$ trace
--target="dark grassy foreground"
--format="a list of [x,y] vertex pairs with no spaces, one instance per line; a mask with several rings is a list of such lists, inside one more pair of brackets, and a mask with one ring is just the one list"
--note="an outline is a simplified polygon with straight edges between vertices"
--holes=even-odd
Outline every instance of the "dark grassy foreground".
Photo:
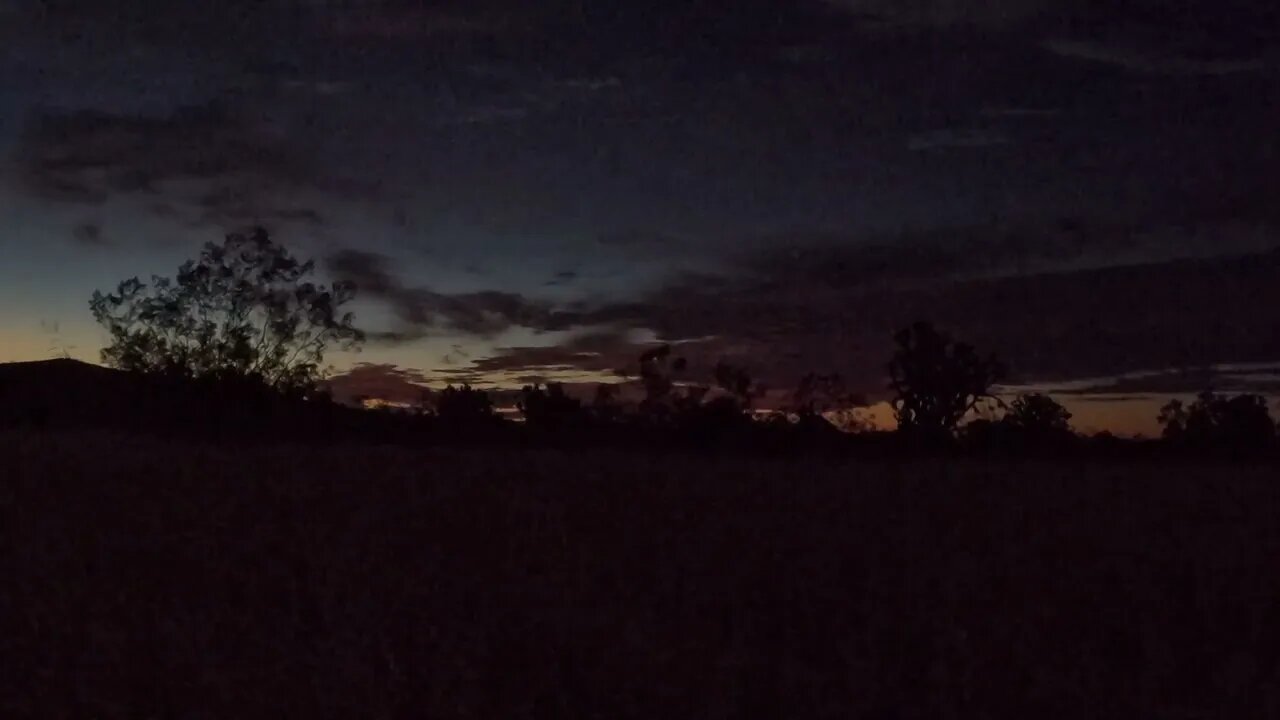
[[0,717],[7,718],[923,718],[1260,718],[1280,715],[1280,481],[1271,470],[1212,467],[789,463],[587,453],[191,448],[100,436],[0,436]]

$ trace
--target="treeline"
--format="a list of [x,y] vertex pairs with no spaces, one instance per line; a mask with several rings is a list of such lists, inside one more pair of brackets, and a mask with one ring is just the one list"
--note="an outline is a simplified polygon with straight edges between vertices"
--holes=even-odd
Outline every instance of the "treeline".
[[806,375],[780,408],[758,408],[765,391],[745,370],[722,362],[716,365],[705,383],[684,375],[688,364],[665,345],[644,354],[639,361],[643,397],[638,402],[620,403],[615,386],[600,385],[591,399],[574,398],[558,383],[523,386],[517,404],[518,422],[503,417],[488,392],[465,385],[448,387],[414,407],[384,408],[374,412],[418,421],[440,436],[496,438],[504,433],[546,443],[655,443],[703,448],[736,447],[776,450],[795,448],[860,449],[871,452],[1050,454],[1080,451],[1132,455],[1168,452],[1257,455],[1279,451],[1278,429],[1264,397],[1253,394],[1224,395],[1205,390],[1190,404],[1174,400],[1162,408],[1157,419],[1164,431],[1158,443],[1122,439],[1105,432],[1087,436],[1076,433],[1070,425],[1072,414],[1049,394],[1025,393],[1005,400],[992,392],[1006,370],[996,356],[980,356],[971,346],[952,340],[925,321],[897,334],[898,348],[889,365],[891,401],[898,427],[891,432],[876,429],[860,413],[863,398],[850,391],[838,375]]
[[820,449],[892,453],[1052,453],[1091,451],[1130,454],[1169,450],[1257,455],[1276,451],[1277,428],[1265,398],[1252,394],[1225,396],[1206,391],[1190,404],[1171,402],[1160,411],[1161,443],[1122,441],[1105,433],[1085,438],[1072,431],[1069,411],[1047,394],[1024,394],[1006,401],[992,391],[1008,375],[1005,363],[920,321],[898,333],[886,369],[897,431],[874,430],[858,412],[865,402],[836,375],[805,375],[781,407],[760,408],[765,389],[743,368],[720,362],[704,377],[692,377],[687,363],[664,344],[639,357],[640,400],[623,402],[613,385],[600,385],[591,399],[575,398],[557,383],[524,386],[516,404],[520,423],[503,416],[488,393],[470,386],[448,387],[413,408],[358,410],[334,404],[324,390],[324,353],[332,347],[355,348],[365,339],[346,307],[358,289],[344,282],[326,286],[309,280],[314,264],[299,261],[259,229],[205,245],[199,257],[182,265],[174,278],[126,279],[111,293],[94,292],[89,308],[111,338],[101,356],[106,366],[125,372],[96,377],[81,388],[67,378],[9,381],[10,386],[50,384],[65,389],[64,396],[42,407],[16,402],[12,386],[0,416],[9,424],[116,427],[252,440],[415,442],[650,445],[786,452]]

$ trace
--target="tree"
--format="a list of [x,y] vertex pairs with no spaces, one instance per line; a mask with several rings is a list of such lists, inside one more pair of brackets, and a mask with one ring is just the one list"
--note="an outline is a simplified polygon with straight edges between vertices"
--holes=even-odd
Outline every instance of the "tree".
[[827,431],[831,429],[837,429],[848,432],[860,432],[870,429],[871,424],[859,410],[867,405],[866,396],[851,391],[839,374],[808,373],[801,378],[792,396],[791,404],[786,413],[795,416],[797,427],[803,430]]
[[331,345],[353,350],[364,338],[353,325],[353,314],[338,311],[354,298],[355,286],[340,282],[328,287],[307,280],[314,268],[312,261],[299,262],[284,248],[272,242],[265,230],[258,228],[249,232],[229,234],[222,244],[206,243],[198,259],[183,263],[174,279],[154,276],[149,286],[135,277],[120,283],[114,293],[94,292],[89,305],[94,317],[110,334],[110,343],[101,353],[104,364],[124,370],[221,381],[244,381],[292,394],[311,395],[322,378],[324,353]]
[[1062,448],[1075,439],[1069,425],[1070,413],[1050,396],[1033,393],[1020,395],[1007,405],[1001,404],[1007,411],[1000,417],[979,417],[965,424],[960,430],[960,437],[969,448],[989,451],[998,450],[1006,452],[1043,451]]
[[1009,405],[1009,411],[1000,422],[1014,429],[1028,433],[1045,436],[1070,432],[1069,420],[1073,416],[1064,407],[1048,395],[1033,393],[1020,395]]
[[524,416],[528,426],[540,430],[555,431],[584,426],[589,416],[585,411],[580,400],[569,396],[561,383],[549,383],[544,387],[536,384],[523,386],[521,393],[521,398],[517,403],[517,407]]
[[741,412],[750,412],[755,400],[764,395],[766,389],[754,380],[745,369],[730,364],[723,360],[719,360],[713,369],[713,377],[717,386],[736,404]]
[[1211,391],[1203,391],[1189,407],[1178,400],[1171,401],[1161,409],[1158,420],[1163,427],[1162,435],[1165,440],[1201,448],[1218,447],[1237,449],[1258,449],[1269,446],[1275,438],[1276,427],[1271,417],[1266,399],[1256,394],[1242,394],[1234,396],[1219,395]]
[[590,415],[597,422],[605,425],[609,425],[618,422],[622,416],[622,408],[618,400],[617,388],[613,385],[603,383],[596,386],[595,392],[590,407]]
[[492,400],[487,392],[473,388],[468,384],[457,387],[450,384],[437,395],[435,413],[441,421],[456,427],[473,427],[491,424],[498,419]]
[[1004,376],[1004,367],[994,356],[980,357],[971,345],[953,341],[926,322],[917,322],[912,327],[901,330],[894,336],[898,348],[889,365],[890,387],[894,394],[892,404],[901,431],[932,442],[950,438],[961,419],[985,398],[991,397],[990,388]]
[[665,344],[642,353],[639,360],[640,378],[646,394],[639,407],[641,415],[649,421],[661,424],[667,423],[684,408],[692,404],[699,404],[708,388],[685,388],[684,394],[676,393],[676,378],[687,369],[687,361],[682,357],[671,358],[671,347]]

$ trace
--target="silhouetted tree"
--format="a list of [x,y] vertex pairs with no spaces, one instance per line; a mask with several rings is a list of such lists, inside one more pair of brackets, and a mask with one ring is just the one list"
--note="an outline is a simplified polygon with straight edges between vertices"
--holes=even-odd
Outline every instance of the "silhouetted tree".
[[1219,395],[1211,391],[1204,391],[1189,406],[1177,400],[1171,401],[1161,409],[1158,420],[1163,427],[1163,438],[1168,441],[1197,448],[1218,447],[1236,449],[1258,449],[1268,446],[1274,441],[1276,429],[1265,398],[1255,394],[1242,394],[1234,396]]
[[537,430],[550,431],[560,431],[572,428],[580,428],[586,425],[589,418],[582,405],[581,401],[566,394],[561,383],[548,383],[545,388],[539,385],[527,385],[522,388],[521,397],[516,406],[524,416],[528,426]]
[[675,415],[692,405],[698,404],[707,391],[706,388],[686,387],[683,393],[676,393],[676,379],[687,367],[687,361],[681,357],[672,357],[670,346],[665,344],[641,354],[639,361],[640,377],[646,394],[639,407],[642,416],[651,423],[665,424],[671,421]]
[[473,388],[468,384],[457,387],[450,384],[436,396],[435,415],[446,427],[461,428],[473,428],[491,424],[498,419],[492,399],[487,392]]
[[727,394],[739,407],[741,411],[746,412],[751,409],[756,399],[763,395],[765,388],[756,383],[746,370],[721,360],[713,367],[713,376],[717,387]]
[[322,376],[324,352],[333,345],[351,349],[363,339],[350,313],[338,313],[354,296],[354,286],[340,282],[328,287],[308,281],[314,263],[298,261],[260,229],[228,235],[222,244],[206,243],[198,259],[182,264],[175,278],[153,277],[149,286],[135,277],[120,283],[114,293],[95,292],[89,304],[94,317],[110,334],[110,344],[101,352],[104,363],[115,368],[190,378],[260,384],[291,393],[311,393]]
[[622,420],[622,408],[617,398],[617,389],[615,385],[602,383],[597,385],[590,408],[591,417],[600,425],[610,425]]
[[797,427],[803,430],[825,431],[835,429],[851,432],[866,430],[870,425],[859,412],[859,408],[867,404],[866,396],[850,391],[840,374],[809,373],[802,377],[792,395],[791,403],[785,412],[795,417]]
[[1055,449],[1076,438],[1069,427],[1070,412],[1047,395],[1033,393],[1020,395],[1007,405],[998,404],[1007,411],[1001,416],[995,417],[993,408],[990,416],[977,418],[961,427],[960,434],[966,445],[973,449],[1011,451],[1045,451]]
[[1017,430],[1042,435],[1069,433],[1071,413],[1050,396],[1036,393],[1018,395],[1009,406],[1009,410],[999,422]]
[[893,405],[901,431],[930,442],[940,441],[952,436],[960,420],[982,400],[989,397],[991,387],[1003,377],[1004,369],[994,356],[980,357],[971,345],[953,341],[926,322],[917,322],[911,327],[898,332],[895,337],[898,348],[889,366],[890,388],[894,392]]

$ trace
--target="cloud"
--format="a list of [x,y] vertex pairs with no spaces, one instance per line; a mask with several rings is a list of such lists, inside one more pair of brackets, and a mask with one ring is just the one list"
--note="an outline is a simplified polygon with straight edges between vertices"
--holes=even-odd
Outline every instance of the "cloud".
[[20,185],[31,196],[58,203],[96,204],[118,196],[150,196],[149,206],[164,207],[171,216],[186,217],[191,224],[302,223],[315,225],[323,221],[318,212],[283,199],[300,191],[323,190],[325,179],[288,140],[265,131],[219,102],[179,108],[166,115],[123,115],[88,110],[36,112],[26,123],[14,152]]
[[332,254],[326,262],[329,271],[336,279],[353,282],[362,296],[383,302],[391,309],[401,326],[391,333],[384,333],[374,336],[390,343],[399,339],[416,339],[432,328],[479,336],[488,337],[517,326],[542,331],[562,330],[582,325],[616,321],[630,314],[630,305],[620,304],[598,309],[578,308],[574,306],[561,307],[549,302],[502,290],[484,290],[454,294],[441,293],[425,287],[410,286],[390,271],[390,259],[383,255],[349,248]]
[[544,283],[545,286],[561,286],[570,284],[577,280],[579,276],[578,271],[568,270],[564,270],[556,273],[551,279]]
[[977,128],[949,128],[921,133],[913,136],[908,141],[908,148],[913,151],[924,151],[944,149],[983,148],[1009,144],[1013,141],[1006,135],[996,131]]
[[1052,39],[1044,42],[1044,47],[1054,54],[1068,58],[1118,67],[1138,74],[1182,76],[1219,76],[1262,71],[1268,66],[1263,59],[1200,59],[1173,54],[1145,51],[1128,47],[1087,40]]
[[[1167,232],[1129,226],[1065,222],[1017,227],[994,225],[902,234],[854,243],[851,239],[798,237],[789,246],[778,237],[728,262],[719,274],[681,274],[629,301],[594,305],[582,302],[559,305],[500,290],[447,294],[407,284],[390,272],[388,258],[352,249],[329,258],[330,271],[392,308],[409,337],[435,329],[489,337],[516,326],[542,331],[587,331],[551,347],[508,347],[453,371],[491,378],[539,375],[578,379],[626,372],[641,352],[655,342],[677,342],[701,373],[722,357],[744,366],[771,387],[789,387],[806,371],[840,372],[870,398],[882,397],[893,332],[917,319],[928,319],[981,347],[999,352],[1015,370],[1011,382],[1111,376],[1153,367],[1280,359],[1280,250],[1238,257],[1197,257],[1208,250],[1194,245],[1183,247]],[[1215,253],[1228,251],[1221,232],[1208,232]]]
[[486,375],[520,373],[537,374],[545,378],[548,374],[571,372],[583,374],[617,374],[624,371],[645,350],[651,348],[655,344],[634,342],[625,332],[613,330],[583,333],[555,346],[499,348],[499,354],[473,361],[469,367],[474,372]]
[[118,115],[87,110],[69,112],[43,111],[31,118],[21,137],[17,154],[21,171],[31,190],[51,184],[86,186],[104,195],[134,192],[155,192],[159,184],[173,179],[214,178],[243,173],[276,179],[296,177],[301,171],[300,161],[281,149],[279,144],[257,134],[235,119],[225,107],[215,103],[202,106],[179,108],[168,116]]
[[986,117],[997,118],[1014,118],[1019,119],[1042,118],[1049,118],[1059,116],[1061,111],[1055,108],[1024,107],[1016,106],[994,106],[983,108],[980,114]]
[[108,245],[109,242],[104,235],[102,227],[100,224],[93,222],[85,222],[77,224],[73,229],[72,237],[78,244],[91,247],[99,247]]
[[333,3],[321,4],[313,8],[323,32],[336,38],[380,40],[433,40],[437,42],[500,34],[509,31],[518,20],[511,9],[506,12],[490,12],[481,7],[473,7],[467,11],[444,7],[427,7],[420,3]]
[[[789,387],[804,371],[840,372],[872,399],[883,396],[885,364],[892,352],[892,332],[918,319],[929,319],[982,349],[997,351],[1013,368],[1012,382],[1114,376],[1150,367],[1280,360],[1280,252],[1238,257],[1197,258],[1108,267],[1086,266],[1025,274],[972,272],[982,267],[1010,264],[1000,253],[1022,252],[1020,244],[1002,245],[997,237],[989,247],[992,258],[982,258],[983,248],[971,245],[954,255],[921,253],[919,248],[819,248],[789,256],[778,250],[763,251],[712,283],[693,275],[679,278],[621,310],[595,308],[594,318],[615,315],[614,328],[646,328],[660,341],[687,341],[687,350],[708,367],[719,356],[736,358],[770,387]],[[549,348],[511,348],[472,365],[478,372],[606,372],[638,353],[639,345],[619,341],[602,351],[587,351],[571,343]],[[962,258],[961,252],[976,258],[953,272],[947,258]]]
[[298,223],[313,226],[323,225],[326,221],[318,211],[307,207],[268,202],[272,192],[270,188],[256,188],[244,183],[238,184],[220,184],[194,198],[194,203],[201,211],[198,222],[202,224],[211,224],[221,226],[255,223],[265,225],[284,223]]
[[1111,378],[1096,378],[1069,384],[1065,386],[1046,385],[1044,391],[1064,395],[1129,395],[1137,397],[1157,395],[1192,394],[1211,389],[1218,392],[1275,394],[1280,392],[1280,363],[1268,363],[1221,364],[1205,366],[1125,373]]
[[620,230],[602,233],[596,237],[597,243],[604,246],[632,248],[636,247],[655,248],[674,246],[680,243],[679,238],[666,233],[636,229]]
[[418,402],[427,391],[428,378],[420,371],[388,364],[358,363],[348,371],[327,379],[326,384],[335,401],[345,404],[357,404],[361,398],[375,398],[394,403],[412,404]]
[[1033,18],[1054,4],[1051,0],[824,0],[828,5],[851,13],[865,21],[900,28],[969,26],[991,28],[1002,28]]

